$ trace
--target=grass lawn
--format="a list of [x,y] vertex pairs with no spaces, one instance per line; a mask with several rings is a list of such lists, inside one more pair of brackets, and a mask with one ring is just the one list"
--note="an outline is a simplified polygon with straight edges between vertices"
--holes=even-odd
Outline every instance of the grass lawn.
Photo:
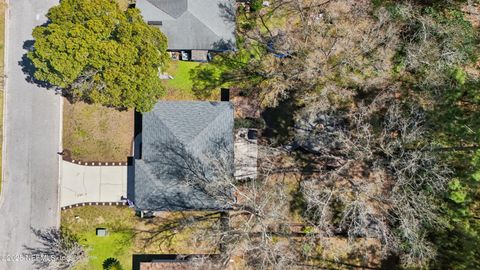
[[[131,259],[133,243],[133,233],[132,229],[137,219],[132,209],[124,207],[104,206],[86,206],[62,211],[61,216],[61,224],[79,238],[80,242],[85,246],[88,252],[88,261],[76,267],[77,270],[102,269],[102,264],[104,260],[110,257],[116,257],[126,269],[131,269]],[[97,237],[95,229],[100,227],[108,229],[109,235],[105,237]]]
[[[148,235],[140,231],[153,231],[161,220],[159,218],[147,219],[141,219],[136,216],[133,209],[123,206],[84,206],[61,211],[61,225],[78,237],[82,245],[86,247],[88,254],[88,261],[77,266],[74,270],[83,270],[100,269],[104,260],[110,257],[118,258],[125,270],[131,269],[132,259],[132,254],[147,254],[149,253],[160,254],[176,253],[181,254],[209,252],[207,248],[192,245],[190,240],[192,231],[179,234],[171,239],[168,243],[157,240],[150,242],[145,241]],[[110,234],[105,237],[97,237],[95,234],[95,228],[107,228]],[[170,213],[167,215],[174,215],[174,213]]]
[[130,154],[133,137],[134,127],[134,114],[132,110],[128,111],[120,111],[98,105],[92,105],[81,102],[73,104],[64,99],[63,120],[63,148],[70,151],[73,159],[85,161],[125,162]]
[[197,99],[191,90],[192,90],[193,83],[190,77],[190,71],[199,65],[200,63],[196,62],[182,61],[178,61],[172,60],[167,68],[166,73],[173,76],[174,78],[169,80],[165,80],[165,85],[167,89],[167,95],[164,99],[171,100],[193,100]]

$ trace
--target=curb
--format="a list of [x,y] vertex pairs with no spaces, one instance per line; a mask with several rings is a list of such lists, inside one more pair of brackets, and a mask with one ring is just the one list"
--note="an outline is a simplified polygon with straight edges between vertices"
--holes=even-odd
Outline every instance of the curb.
[[84,203],[78,203],[62,207],[61,206],[61,210],[65,210],[78,207],[85,206],[125,206],[129,204],[126,202],[86,202]]
[[128,162],[85,162],[77,160],[73,160],[63,159],[63,161],[79,165],[88,166],[127,166],[128,164]]
[[63,149],[62,156],[61,154],[61,158],[64,161],[75,164],[86,166],[125,166],[129,165],[129,161],[130,157],[127,157],[127,162],[114,162],[94,161],[88,161],[76,160],[71,158],[71,151],[67,149]]
[[[61,210],[61,191],[63,179],[62,180],[63,175],[62,173],[63,169],[62,165],[63,165],[61,156],[59,156],[58,159],[58,174],[57,195],[57,211],[58,215],[57,220],[57,226],[60,227],[61,225],[61,216],[60,212]],[[60,95],[59,97],[60,101],[59,106],[59,143],[58,147],[59,151],[62,147],[63,143],[63,105],[64,100]]]
[[6,153],[6,147],[7,143],[6,140],[7,120],[6,122],[7,114],[7,93],[8,75],[7,77],[8,71],[8,43],[9,29],[8,25],[10,8],[9,10],[9,0],[4,0],[5,8],[4,12],[5,16],[5,21],[4,40],[5,40],[4,45],[4,70],[3,74],[4,78],[3,101],[3,117],[2,122],[3,126],[2,147],[2,161],[1,159],[2,164],[1,175],[2,177],[0,185],[2,186],[0,192],[0,207],[2,206],[4,198],[3,194],[5,191],[7,186],[6,177],[6,172],[5,174],[6,169],[5,165]]

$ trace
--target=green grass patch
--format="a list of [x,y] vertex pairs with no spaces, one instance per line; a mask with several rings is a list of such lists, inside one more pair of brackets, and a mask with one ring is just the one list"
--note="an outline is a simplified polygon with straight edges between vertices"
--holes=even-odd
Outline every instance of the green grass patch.
[[132,264],[132,256],[130,251],[133,245],[132,240],[133,235],[129,233],[123,233],[113,232],[105,237],[97,237],[94,232],[92,233],[84,234],[81,243],[87,247],[89,259],[87,263],[77,266],[76,270],[101,269],[103,262],[108,258],[113,257],[118,259],[122,265],[126,268]]
[[[173,212],[164,214],[164,216],[150,219],[142,219],[136,216],[133,209],[123,206],[84,206],[61,211],[61,225],[79,239],[80,243],[85,247],[88,253],[88,260],[76,266],[74,270],[83,270],[102,269],[102,263],[108,258],[112,257],[118,259],[125,270],[131,269],[133,254],[182,254],[209,253],[214,251],[214,248],[197,243],[192,243],[192,239],[196,232],[194,228],[189,228],[176,234],[166,242],[164,236],[168,236],[171,232],[164,232],[152,237],[165,220],[178,216],[183,216],[182,214]],[[109,233],[106,237],[100,237],[96,236],[96,228],[106,228]],[[202,215],[202,212],[189,212],[184,215]],[[197,226],[209,226],[208,222],[202,222]]]
[[[131,269],[134,238],[133,230],[138,219],[132,209],[124,207],[104,206],[86,206],[62,211],[62,226],[66,228],[79,238],[81,244],[85,246],[88,253],[88,261],[77,266],[76,270],[102,269],[102,264],[104,260],[110,257],[117,258],[126,269]],[[100,237],[96,236],[96,228],[106,228],[108,231],[108,235],[104,237]]]
[[169,75],[173,76],[173,79],[165,80],[165,85],[167,89],[167,94],[166,99],[173,100],[177,99],[180,100],[185,100],[187,99],[192,100],[196,98],[192,91],[193,83],[190,76],[190,71],[201,64],[197,62],[181,61],[171,61],[166,71]]

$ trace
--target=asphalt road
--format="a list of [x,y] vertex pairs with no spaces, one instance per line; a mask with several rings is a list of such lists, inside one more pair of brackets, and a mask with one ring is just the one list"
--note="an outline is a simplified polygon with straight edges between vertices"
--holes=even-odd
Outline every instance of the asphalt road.
[[31,228],[40,229],[54,226],[58,226],[59,220],[58,168],[59,164],[58,156],[60,135],[59,136],[61,110],[60,97],[49,91],[26,81],[26,77],[19,63],[25,53],[24,42],[32,39],[31,32],[34,26],[45,23],[46,19],[44,15],[49,8],[58,2],[54,0],[10,0],[7,28],[7,46],[6,72],[7,76],[6,103],[6,126],[5,133],[6,143],[4,155],[4,180],[0,202],[0,270],[17,270],[34,269],[29,257],[21,257],[25,245],[32,247],[37,245],[37,238],[31,233]]

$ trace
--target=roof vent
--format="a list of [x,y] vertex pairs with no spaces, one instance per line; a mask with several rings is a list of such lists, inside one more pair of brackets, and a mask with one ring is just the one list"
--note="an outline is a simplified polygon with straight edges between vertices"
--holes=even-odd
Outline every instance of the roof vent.
[[148,21],[147,24],[150,25],[157,25],[161,26],[162,25],[162,21]]
[[221,88],[221,101],[230,101],[230,93],[228,88]]

